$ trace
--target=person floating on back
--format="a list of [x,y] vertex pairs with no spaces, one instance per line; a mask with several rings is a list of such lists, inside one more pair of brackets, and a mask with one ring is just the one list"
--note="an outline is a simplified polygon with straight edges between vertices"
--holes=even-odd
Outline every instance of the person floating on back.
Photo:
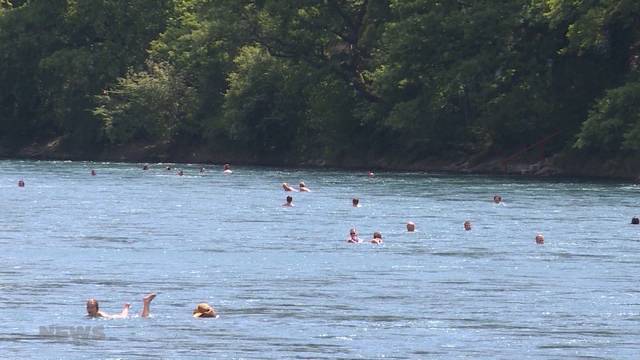
[[292,207],[294,206],[292,202],[293,200],[292,196],[287,196],[286,199],[286,203],[285,203],[281,206],[286,207]]
[[[129,303],[125,303],[121,312],[116,314],[108,314],[104,312],[99,310],[99,305],[97,299],[92,298],[87,301],[86,305],[87,313],[89,317],[97,318],[116,319],[123,319],[128,317],[129,311],[131,305]],[[156,293],[150,293],[143,298],[143,308],[141,312],[140,316],[145,318],[149,316],[150,312],[150,304],[152,300],[156,297]]]
[[348,243],[362,243],[362,241],[359,237],[356,229],[351,227],[349,237],[347,240]]
[[383,242],[382,236],[380,232],[379,231],[375,231],[377,232],[374,232],[372,240],[370,242],[374,244],[382,244]]
[[286,182],[281,184],[285,192],[297,192],[297,190],[293,188],[287,183]]
[[305,183],[301,181],[299,184],[299,191],[302,192],[311,192],[311,190],[307,187]]
[[193,311],[193,315],[191,315],[195,318],[216,318],[217,316],[215,309],[208,304],[206,303],[199,303]]

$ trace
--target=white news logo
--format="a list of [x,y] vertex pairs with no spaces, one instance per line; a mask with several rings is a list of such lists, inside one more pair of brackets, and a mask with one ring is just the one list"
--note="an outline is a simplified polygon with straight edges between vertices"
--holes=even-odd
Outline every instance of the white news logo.
[[59,326],[52,325],[48,326],[39,326],[39,335],[44,336],[65,337],[75,339],[96,339],[100,340],[105,339],[104,326]]

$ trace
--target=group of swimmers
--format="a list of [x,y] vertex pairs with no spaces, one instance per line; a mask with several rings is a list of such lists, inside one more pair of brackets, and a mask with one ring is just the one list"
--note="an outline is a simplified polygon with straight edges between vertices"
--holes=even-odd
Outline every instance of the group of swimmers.
[[285,192],[311,192],[311,191],[302,180],[299,184],[299,189],[296,189],[288,184],[289,183],[282,183],[282,187]]
[[[311,192],[311,191],[302,180],[299,184],[299,189],[296,189],[288,184],[289,183],[282,183],[282,187],[285,192]],[[286,197],[286,202],[281,206],[286,207],[292,207],[294,206],[293,201],[293,197],[289,195],[289,196]]]
[[[297,189],[293,187],[286,182],[282,183],[282,187],[285,192],[312,192],[303,181],[300,181]],[[356,228],[351,228],[347,242],[352,243],[358,243],[362,242],[358,236]],[[370,242],[376,244],[382,244],[383,242],[381,232],[375,231]],[[286,207],[293,207],[293,197],[289,195],[286,198],[286,202],[281,206]],[[223,174],[227,175],[233,173],[229,164],[225,163],[223,166]],[[538,233],[535,238],[536,244],[544,244],[544,237],[542,234]],[[465,220],[463,224],[464,231],[469,231],[472,229],[472,225],[469,220]],[[411,222],[407,222],[407,232],[415,232],[415,223]],[[493,196],[493,202],[497,204],[502,204],[502,197],[498,195]],[[352,198],[352,207],[360,207],[359,198]],[[636,225],[640,223],[640,219],[637,217],[633,217],[631,223]],[[25,187],[25,183],[23,179],[18,180],[18,187]],[[370,170],[367,175],[372,178],[375,174]],[[185,173],[180,169],[177,173],[177,175],[181,176]],[[149,170],[149,165],[145,164],[142,169],[145,170]],[[96,176],[96,171],[92,168],[91,173],[92,176]],[[204,167],[200,169],[201,174],[205,171]],[[167,166],[166,170],[172,170],[171,166]]]
[[[359,243],[363,242],[359,237],[356,228],[351,228],[347,242],[350,243]],[[373,237],[370,242],[376,244],[380,244],[383,242],[381,232],[375,231]],[[407,232],[415,232],[416,224],[409,220],[406,224]],[[464,231],[472,231],[472,224],[470,220],[465,220],[463,224]],[[544,237],[542,233],[537,233],[535,237],[536,244],[544,244]],[[500,195],[496,195],[492,198],[494,203],[503,205],[502,201],[502,197]],[[352,207],[361,207],[360,203],[359,198],[352,198]],[[640,224],[640,219],[634,217],[633,224]]]
[[[130,303],[125,303],[120,313],[109,314],[100,310],[98,302],[95,298],[90,298],[86,304],[87,316],[94,318],[121,319],[129,317]],[[199,303],[192,312],[192,316],[196,318],[214,318],[218,316],[214,308],[206,303]],[[150,313],[150,304],[157,294],[151,293],[142,298],[143,307],[139,316],[143,318],[149,317]],[[311,192],[304,182],[300,180],[298,190],[286,183],[282,183],[282,187],[285,192]],[[351,228],[347,240],[348,243],[360,243],[365,242],[360,238],[356,228]],[[384,243],[381,232],[375,231],[369,243],[379,245]],[[416,224],[410,220],[406,224],[407,232],[415,232]],[[535,238],[536,244],[544,244],[544,236],[538,232]],[[293,207],[293,198],[289,195],[283,205],[285,207]],[[470,220],[465,220],[463,226],[465,231],[470,231],[472,227]],[[225,175],[233,173],[229,164],[224,164],[223,171]],[[352,207],[361,207],[359,198],[352,198]],[[496,194],[493,198],[493,202],[497,204],[502,204],[502,197]],[[640,219],[633,217],[631,224],[640,224]],[[18,187],[24,187],[25,183],[23,179],[18,180]],[[96,176],[96,171],[92,168],[90,176]],[[142,169],[148,171],[149,165],[144,165]],[[181,177],[184,173],[180,169],[177,174]],[[368,176],[374,176],[373,172],[369,171]],[[203,173],[205,169],[201,167],[200,172]],[[170,171],[169,165],[166,169]]]
[[[285,192],[311,192],[304,182],[300,180],[298,189],[296,189],[287,183],[286,182],[282,183],[282,187]],[[351,228],[347,240],[348,243],[360,243],[364,242],[359,236],[356,228]],[[382,234],[378,231],[376,231],[369,242],[373,244],[382,244],[383,242]],[[415,232],[416,226],[414,222],[410,221],[406,223],[407,232]],[[293,207],[293,197],[289,195],[286,198],[286,202],[281,206],[286,207]],[[538,232],[535,237],[536,244],[544,244],[544,236]],[[465,220],[463,224],[464,231],[468,231],[472,230],[472,226],[471,221]],[[495,204],[503,205],[502,198],[500,195],[494,195],[493,200]],[[361,207],[359,198],[352,198],[352,207]],[[371,170],[367,176],[374,176]]]
[[[228,175],[228,174],[232,174],[233,172],[230,167],[230,164],[227,163],[223,165],[223,174]],[[25,187],[25,183],[23,179],[18,180],[18,186],[21,187]],[[97,174],[95,169],[91,169],[90,173],[92,177],[97,175]],[[184,174],[183,170],[179,169],[177,172],[178,177],[179,176],[183,176]],[[149,165],[145,164],[142,169],[143,170],[149,170]],[[200,170],[200,174],[205,172],[205,168],[203,166]],[[172,170],[171,166],[167,166],[165,170],[170,171]]]
[[[359,238],[358,233],[356,228],[351,228],[347,242],[350,243],[362,243],[363,241]],[[373,233],[373,238],[369,241],[374,244],[382,244],[383,242],[381,233],[377,231]],[[409,220],[406,224],[407,232],[415,232],[416,224]],[[544,237],[542,233],[537,233],[535,238],[536,244],[544,244]],[[463,224],[464,231],[468,231],[472,230],[472,224],[470,220],[465,220]],[[493,202],[497,204],[503,204],[501,195],[494,195]],[[359,198],[352,198],[352,207],[360,207]],[[640,219],[634,218],[636,222],[634,223],[640,223]]]
[[[300,181],[297,189],[293,187],[286,182],[282,183],[282,187],[285,192],[312,192],[303,181]],[[356,228],[352,228],[347,242],[352,243],[358,243],[362,242],[358,236]],[[376,244],[382,244],[383,242],[381,232],[375,231],[370,242]],[[293,207],[293,197],[288,195],[282,207]],[[225,163],[223,166],[223,174],[227,175],[233,173],[229,164]],[[542,234],[538,233],[535,238],[536,244],[544,244],[544,237]],[[472,225],[469,220],[465,220],[463,224],[464,231],[469,231],[472,229]],[[415,232],[415,223],[410,221],[406,224],[408,232]],[[493,200],[494,203],[503,205],[502,198],[500,195],[494,195]],[[360,207],[359,198],[352,198],[352,207]],[[631,223],[634,224],[640,224],[640,219],[637,217],[633,217]],[[19,188],[25,186],[23,179],[20,179],[18,183]],[[92,168],[91,173],[92,176],[96,176],[96,171]],[[180,169],[177,174],[181,177],[184,173]],[[149,166],[145,164],[142,170],[148,170]],[[374,173],[369,171],[367,176],[373,177]],[[203,166],[199,173],[204,173],[205,169]],[[172,170],[171,166],[167,166],[166,170]],[[354,238],[353,232],[356,234]]]
[[[228,174],[232,174],[233,172],[230,167],[230,164],[226,163],[223,166],[223,174],[228,175]],[[182,169],[178,169],[177,174],[178,176],[182,176],[184,175],[184,171]],[[145,170],[149,170],[149,166],[145,164],[142,169]],[[206,168],[202,167],[200,169],[200,173],[204,173]],[[172,170],[171,166],[167,166],[166,168],[167,172]],[[92,175],[95,175],[95,171],[93,169],[92,171]]]
[[[121,319],[129,317],[129,312],[131,305],[128,303],[124,304],[122,311],[118,313],[111,314],[104,312],[99,309],[99,303],[94,297],[87,301],[86,306],[87,316],[94,318]],[[207,303],[198,303],[192,313],[193,318],[216,318],[218,315],[215,309]],[[150,293],[143,298],[142,303],[143,306],[139,316],[143,318],[149,317],[150,313],[150,304],[156,298],[156,293]],[[285,192],[312,192],[303,181],[299,181],[298,190],[287,183],[282,183],[282,187]],[[350,229],[347,243],[360,243],[364,242],[359,236],[357,229],[355,227]],[[375,231],[372,236],[370,243],[375,244],[383,244],[383,237],[380,231]],[[410,221],[406,223],[407,232],[415,232],[416,226],[414,222]],[[538,233],[535,237],[536,244],[544,244],[544,234]],[[464,231],[472,231],[472,226],[471,221],[465,220],[463,224]],[[282,206],[289,207],[293,207],[293,199],[290,195],[286,197],[286,201]],[[224,164],[222,172],[226,175],[233,173],[229,164]],[[496,204],[503,204],[501,195],[495,195],[492,200]],[[352,207],[361,207],[359,198],[352,198]],[[636,225],[640,224],[640,219],[634,216],[630,223]],[[18,187],[25,187],[25,183],[23,179],[18,180]],[[92,168],[90,176],[96,176],[96,171]],[[144,165],[142,170],[149,170],[149,165]],[[181,176],[185,173],[180,169],[177,174]],[[367,176],[374,177],[373,172],[369,171]],[[200,172],[202,173],[206,170],[201,167]],[[170,171],[171,167],[165,168]]]
[[[362,243],[363,241],[359,236],[356,228],[352,228],[351,227],[349,236],[347,240],[348,243]],[[371,240],[369,242],[373,244],[382,244],[383,242],[382,234],[378,231],[375,231],[373,235]]]
[[[129,311],[132,304],[125,303],[121,312],[112,314],[107,313],[100,310],[98,301],[94,298],[90,298],[86,304],[87,316],[93,318],[116,319],[124,319],[129,317]],[[215,318],[219,316],[213,307],[206,303],[198,303],[192,313],[193,318]],[[143,307],[139,316],[142,318],[147,318],[150,314],[150,305],[152,300],[156,297],[156,293],[149,293],[143,299]]]

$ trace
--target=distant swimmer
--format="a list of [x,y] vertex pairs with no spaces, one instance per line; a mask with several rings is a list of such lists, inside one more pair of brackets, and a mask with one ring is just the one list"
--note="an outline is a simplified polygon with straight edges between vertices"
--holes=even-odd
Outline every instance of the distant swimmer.
[[494,203],[499,204],[503,203],[502,202],[502,197],[499,195],[495,195],[493,198]]
[[297,190],[293,188],[287,183],[286,182],[281,184],[285,192],[297,192]]
[[355,207],[361,207],[361,205],[359,203],[359,198],[352,198],[352,206]]
[[193,311],[193,317],[196,318],[216,318],[217,316],[215,309],[208,304],[206,303],[199,303]]
[[544,244],[544,236],[540,233],[538,233],[535,238],[536,244]]
[[183,176],[183,170],[179,170],[177,174],[177,175],[182,176]]
[[167,166],[166,169],[168,171],[172,170],[173,169],[169,166]]
[[230,164],[227,163],[223,165],[223,173],[226,174],[230,174],[234,172],[230,169]]
[[363,241],[359,238],[357,230],[355,228],[351,228],[350,231],[349,237],[347,240],[348,243],[362,243]]
[[201,167],[200,172],[200,173],[204,173],[205,172],[205,168],[203,167]]
[[18,182],[18,186],[21,187],[25,187],[25,183],[21,178]]
[[640,224],[640,219],[637,217],[633,217],[631,221],[631,224],[637,225]]
[[94,176],[96,176],[96,172],[93,168],[91,171],[91,175]]
[[377,232],[374,232],[372,240],[370,242],[374,244],[382,244],[383,242],[382,235],[379,231],[375,231]]
[[414,223],[410,221],[406,223],[406,227],[408,232],[414,232],[415,230],[415,223]]
[[305,183],[301,181],[299,184],[299,191],[302,192],[311,192],[311,190],[307,187]]
[[374,177],[374,173],[372,171],[368,171],[368,176],[370,177]]
[[144,170],[148,170],[149,169],[148,165],[145,164],[142,169]]
[[286,199],[286,203],[285,203],[281,206],[286,207],[292,207],[295,205],[292,203],[293,199],[292,196],[287,196]]
[[466,231],[470,231],[472,229],[472,225],[470,221],[468,220],[467,219],[464,223],[464,228]]
[[[99,310],[99,305],[97,299],[92,298],[87,301],[86,305],[87,313],[89,317],[99,318],[114,319],[122,319],[127,318],[129,314],[129,310],[131,305],[129,303],[125,303],[121,312],[116,314],[109,314]],[[143,298],[143,309],[140,316],[145,318],[149,316],[150,312],[150,304],[152,300],[156,297],[156,293],[150,293]]]

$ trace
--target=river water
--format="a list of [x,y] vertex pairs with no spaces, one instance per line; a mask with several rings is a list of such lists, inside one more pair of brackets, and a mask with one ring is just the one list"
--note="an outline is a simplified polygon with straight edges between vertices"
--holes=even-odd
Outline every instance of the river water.
[[[237,167],[232,175],[223,175],[221,166],[210,166],[201,174],[198,165],[153,165],[145,172],[140,164],[68,162],[0,161],[0,358],[235,358],[254,359],[311,358],[410,358],[527,359],[592,358],[631,359],[640,356],[640,227],[629,224],[632,216],[638,215],[639,186],[625,183],[406,173],[380,173],[368,178],[366,172]],[[85,300],[94,297],[103,311],[118,312],[126,301],[132,303],[132,318],[115,320],[85,318]],[[384,245],[346,244],[349,228],[356,226],[365,241],[377,230],[384,234]],[[281,182],[297,183],[303,179],[312,193],[293,193],[295,207],[285,208]],[[198,302],[208,302],[221,313],[218,319],[194,319],[190,314]],[[142,296],[156,291],[149,318],[138,318]],[[416,233],[406,233],[405,222],[410,220],[418,224]],[[544,233],[545,245],[535,245],[536,232]],[[464,232],[462,224],[467,218],[473,222],[473,230]],[[502,194],[504,205],[494,205],[492,195]],[[351,198],[360,197],[361,208],[351,207]],[[89,335],[77,335],[77,329],[88,329]],[[184,176],[177,176],[175,166],[184,170]],[[16,186],[21,177],[27,186]]]

